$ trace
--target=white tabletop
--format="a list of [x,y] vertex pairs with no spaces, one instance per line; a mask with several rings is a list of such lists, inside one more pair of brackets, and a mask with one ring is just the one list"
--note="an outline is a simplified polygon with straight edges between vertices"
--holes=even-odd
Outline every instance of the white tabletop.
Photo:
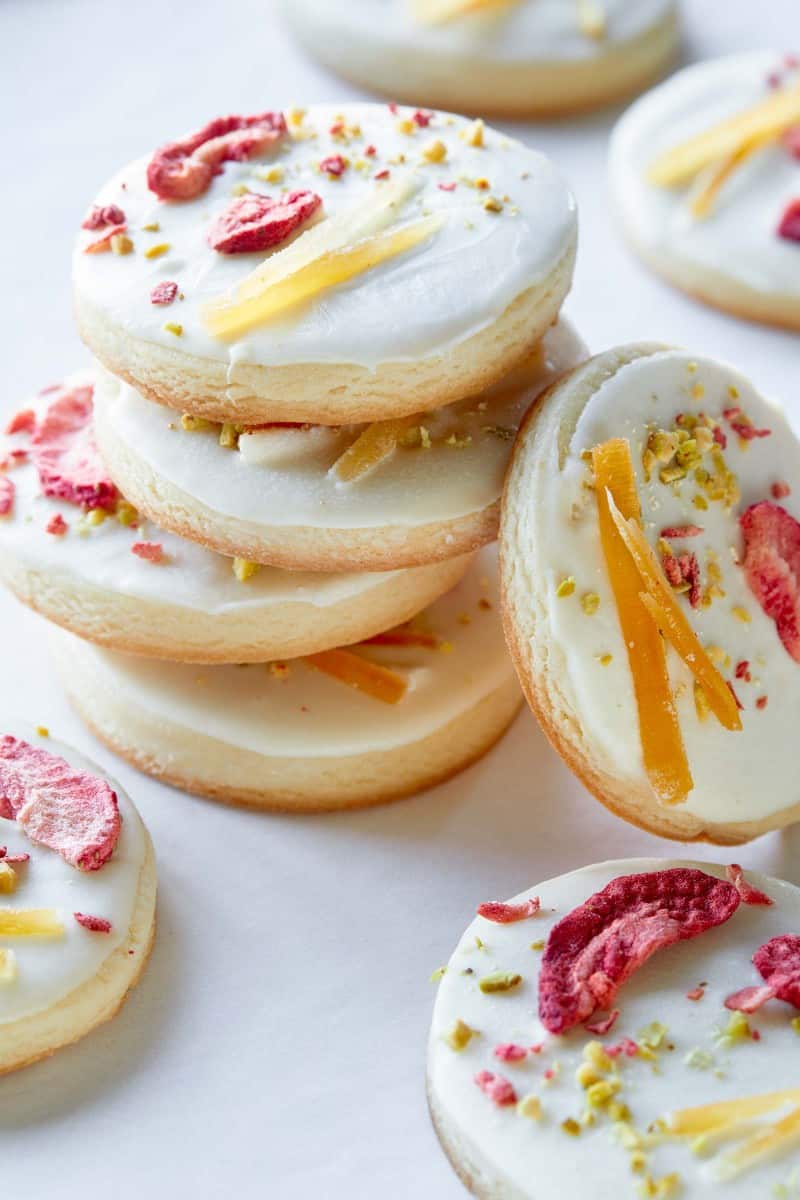
[[[412,800],[363,814],[300,819],[246,814],[197,800],[156,784],[117,761],[85,732],[64,701],[48,664],[43,622],[0,594],[1,706],[45,725],[107,766],[133,795],[155,838],[160,870],[159,933],[149,970],[116,1020],[51,1061],[0,1080],[0,1148],[16,1196],[83,1198],[102,1185],[119,1200],[174,1196],[407,1200],[411,1196],[459,1199],[464,1193],[439,1150],[427,1117],[424,1089],[425,1044],[434,990],[428,976],[448,955],[479,901],[509,895],[550,875],[607,857],[680,851],[611,817],[574,783],[526,711],[498,749],[456,781]],[[4,271],[0,296],[4,411],[87,360],[70,321],[70,243],[97,186],[124,161],[218,113],[353,96],[355,91],[303,60],[280,26],[268,0],[228,0],[225,5],[175,0],[138,0],[134,6],[96,0],[6,0],[0,5],[1,87],[5,168],[0,204]],[[669,340],[731,360],[800,415],[797,337],[747,325],[700,307],[655,280],[625,252],[606,207],[604,160],[613,112],[574,122],[515,129],[557,161],[577,192],[581,218],[579,265],[567,310],[594,351],[635,338]],[[705,0],[687,5],[687,56],[694,59],[762,45],[798,43],[797,0]],[[746,864],[800,882],[800,835],[771,835],[735,853]],[[726,852],[700,847],[691,856],[724,859]]]

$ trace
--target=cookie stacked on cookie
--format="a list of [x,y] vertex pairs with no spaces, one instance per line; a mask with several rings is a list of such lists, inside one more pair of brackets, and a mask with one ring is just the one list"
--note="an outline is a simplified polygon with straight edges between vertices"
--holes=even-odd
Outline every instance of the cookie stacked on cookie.
[[93,376],[73,378],[17,414],[10,427],[1,571],[18,595],[84,641],[61,634],[55,642],[69,692],[102,739],[143,768],[197,792],[260,806],[322,808],[390,799],[445,777],[482,753],[503,731],[519,705],[517,687],[503,651],[490,550],[471,556],[496,538],[503,476],[518,424],[537,395],[583,356],[582,344],[557,317],[571,280],[576,230],[574,202],[550,162],[476,121],[389,105],[224,117],[124,168],[102,189],[83,222],[74,257],[75,308],[82,336],[99,360]]

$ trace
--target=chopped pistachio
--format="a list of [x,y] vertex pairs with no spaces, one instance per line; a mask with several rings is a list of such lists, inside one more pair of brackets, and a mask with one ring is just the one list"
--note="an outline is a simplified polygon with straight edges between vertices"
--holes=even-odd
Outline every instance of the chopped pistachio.
[[114,254],[122,256],[126,255],[132,252],[134,248],[134,244],[131,238],[125,233],[119,233],[112,236],[110,243],[111,249]]
[[450,1030],[444,1035],[444,1039],[447,1043],[454,1051],[458,1052],[464,1049],[468,1045],[472,1038],[478,1034],[478,1031],[472,1028],[459,1018],[457,1018]]
[[144,257],[150,259],[154,259],[162,256],[171,249],[171,243],[161,242],[148,247],[144,252]]
[[800,1036],[800,1017],[796,1017],[791,1019],[790,1023],[793,1030]]
[[714,1064],[714,1058],[708,1051],[698,1048],[694,1048],[683,1059],[684,1065],[693,1069],[704,1070],[710,1069]]
[[0,893],[9,894],[15,891],[17,883],[17,875],[12,866],[7,863],[0,861]]
[[579,1122],[573,1118],[566,1118],[561,1124],[561,1129],[570,1136],[577,1137],[581,1131],[581,1126]]
[[115,515],[118,522],[123,526],[132,526],[138,519],[138,512],[130,503],[124,500],[120,500],[117,505]]
[[43,725],[36,726],[36,732],[38,736],[45,738],[49,737],[49,728]]
[[741,622],[746,624],[751,622],[751,618],[750,614],[746,608],[737,605],[732,608],[732,614]]
[[433,971],[429,979],[430,982],[439,982],[445,974],[447,970],[446,964]]
[[613,1066],[613,1061],[604,1049],[602,1043],[596,1040],[588,1042],[584,1047],[583,1052],[583,1057],[586,1062],[590,1064],[599,1072],[606,1072],[611,1070]]
[[493,196],[487,196],[483,202],[483,208],[487,211],[493,213],[500,213],[503,209],[503,204],[501,200]]
[[590,592],[584,594],[581,598],[581,605],[584,612],[588,615],[592,615],[597,612],[600,602],[600,596],[596,593]]
[[575,590],[575,581],[574,577],[570,576],[561,580],[556,589],[556,596],[559,598],[565,598],[571,596]]
[[94,527],[101,525],[106,520],[106,513],[104,509],[96,508],[91,510],[85,515],[85,520],[88,525]]
[[601,1081],[596,1069],[590,1062],[584,1060],[576,1070],[575,1078],[577,1083],[585,1090],[589,1088],[593,1085]]
[[146,223],[142,226],[142,230],[148,232],[158,232],[160,229],[160,225],[158,221],[154,221]]
[[479,985],[480,989],[483,993],[488,994],[513,990],[522,982],[522,978],[520,974],[509,972],[496,972],[480,978]]
[[219,442],[220,446],[230,449],[237,449],[239,440],[239,431],[236,425],[227,421],[222,425],[219,436]]
[[594,1108],[602,1108],[615,1096],[622,1086],[620,1080],[600,1080],[590,1085],[587,1090],[587,1101],[590,1106]]
[[461,136],[466,143],[472,147],[481,148],[484,146],[484,135],[485,129],[484,122],[480,119],[476,119],[464,130],[462,131]]
[[423,158],[428,162],[437,163],[444,161],[447,155],[447,148],[444,142],[439,139],[434,139],[426,144],[423,148],[422,153]]
[[185,412],[181,417],[181,426],[186,431],[194,432],[211,430],[215,428],[214,423],[204,418],[195,416]]
[[544,939],[539,939],[530,943],[530,949],[533,951],[540,952],[544,950],[546,943]]
[[182,336],[183,332],[183,327],[181,324],[173,322],[166,322],[163,327],[165,331],[170,333],[177,337]]
[[537,1121],[541,1119],[542,1115],[542,1107],[540,1099],[535,1094],[531,1093],[520,1099],[517,1105],[517,1111],[518,1115]]
[[260,564],[241,558],[235,557],[233,561],[232,569],[235,576],[239,582],[245,582],[252,578],[260,569]]

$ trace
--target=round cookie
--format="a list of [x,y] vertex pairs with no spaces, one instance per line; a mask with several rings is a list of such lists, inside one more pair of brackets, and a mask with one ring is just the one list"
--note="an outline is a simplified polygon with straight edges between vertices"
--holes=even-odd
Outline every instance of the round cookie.
[[[554,387],[520,430],[506,484],[500,542],[506,636],[530,705],[556,749],[594,795],[622,817],[662,836],[733,844],[799,819],[800,799],[793,759],[794,715],[800,702],[800,625],[798,621],[800,448],[782,413],[732,367],[684,351],[645,344],[614,349],[587,362]],[[621,523],[613,521],[608,479]]]
[[418,104],[511,117],[559,116],[591,109],[625,97],[648,85],[676,55],[679,37],[677,4],[670,0],[522,0],[502,5],[493,0],[359,0],[343,8],[330,0],[284,0],[284,14],[305,48],[325,65],[366,88]]
[[612,137],[609,163],[611,187],[620,223],[633,248],[649,266],[673,284],[707,304],[748,319],[797,330],[800,326],[800,173],[796,132],[800,124],[800,72],[797,61],[779,53],[759,51],[692,65],[637,101],[620,120]]
[[[292,111],[286,128],[283,114],[220,118],[200,132],[125,167],[102,189],[79,234],[73,261],[75,306],[81,336],[106,367],[153,400],[215,420],[248,422],[291,421],[336,424],[397,417],[447,404],[490,385],[528,352],[555,319],[571,281],[576,237],[575,202],[548,159],[491,129],[471,125],[465,118],[378,105],[350,104]],[[260,120],[277,128],[257,139],[239,125]],[[160,198],[164,190],[184,193],[189,180],[190,199]],[[239,130],[224,138],[211,135],[233,123]],[[204,176],[210,156],[219,170]]]
[[380,571],[431,563],[470,551],[496,538],[503,479],[515,432],[525,411],[546,386],[585,356],[584,346],[563,321],[546,334],[541,350],[493,390],[432,413],[421,414],[399,433],[400,445],[366,474],[344,479],[337,464],[365,427],[314,428],[302,430],[266,429],[241,437],[230,449],[220,444],[220,429],[186,431],[169,413],[104,373],[98,382],[94,428],[109,472],[131,502],[157,524],[218,551],[295,570],[338,571]]
[[[13,455],[29,444],[29,433],[23,430],[5,440],[9,466],[4,477],[14,490],[9,513],[0,518],[0,577],[23,602],[70,631],[111,649],[185,662],[262,662],[275,657],[290,658],[362,640],[409,618],[459,581],[469,564],[469,555],[402,571],[338,574],[284,571],[233,560],[151,525],[117,495],[113,511],[83,508],[67,499],[45,493],[33,458],[15,462]],[[72,377],[22,411],[39,422],[78,389],[93,389],[92,373]]]
[[4,721],[0,738],[0,882],[0,1074],[26,1066],[76,1041],[115,1014],[144,968],[155,931],[156,867],[150,838],[131,800],[78,753],[16,721]]
[[[428,1095],[434,1126],[447,1156],[469,1190],[486,1200],[549,1200],[586,1194],[587,1179],[596,1198],[636,1196],[704,1198],[717,1192],[738,1200],[783,1194],[799,1164],[796,1133],[774,1141],[772,1157],[754,1157],[751,1138],[769,1135],[786,1115],[797,1125],[800,1103],[796,1069],[798,1009],[775,998],[750,1018],[726,1008],[725,1001],[743,985],[763,982],[750,960],[758,948],[799,928],[800,890],[788,883],[753,874],[750,878],[774,903],[739,905],[721,866],[639,858],[596,864],[547,881],[510,901],[540,912],[505,925],[478,915],[464,933],[440,980],[428,1050]],[[605,888],[622,895],[641,884],[651,887],[662,873],[712,891],[729,915],[713,928],[658,951],[620,987],[608,1017],[595,1016],[559,1035],[552,1033],[543,1000],[551,996],[558,925],[577,909],[596,922],[583,906]],[[634,920],[618,959],[611,958],[614,938],[589,940],[591,961],[612,970],[646,949],[640,939],[652,932],[653,922]],[[773,1103],[753,1098],[783,1092]],[[590,986],[601,987],[601,968]],[[746,1121],[748,1099],[754,1116]]]
[[[372,805],[402,797],[444,780],[480,757],[498,740],[518,710],[521,701],[518,686],[504,648],[499,618],[494,552],[486,550],[459,585],[425,611],[411,625],[346,655],[336,651],[311,661],[203,669],[132,658],[99,649],[58,631],[53,637],[56,662],[71,700],[92,730],[115,751],[145,771],[189,791],[223,801],[257,808],[298,811],[330,810]],[[328,672],[364,666],[364,658],[384,669],[371,684],[383,698],[349,686]]]

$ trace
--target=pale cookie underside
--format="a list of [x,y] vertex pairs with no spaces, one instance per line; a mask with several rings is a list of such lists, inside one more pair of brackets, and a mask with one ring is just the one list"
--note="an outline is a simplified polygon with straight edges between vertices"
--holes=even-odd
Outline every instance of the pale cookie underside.
[[131,336],[77,292],[74,300],[80,336],[104,366],[153,401],[212,420],[256,424],[274,421],[338,425],[401,417],[440,407],[484,390],[513,368],[544,335],[555,321],[571,282],[576,246],[575,236],[547,278],[520,294],[497,320],[443,353],[413,361],[381,363],[374,371],[352,363],[304,363],[270,366],[200,357]]
[[604,381],[633,361],[665,349],[660,344],[644,343],[609,351],[589,361],[553,386],[528,414],[518,436],[505,485],[500,541],[503,624],[507,643],[528,703],[552,745],[588,790],[609,809],[627,821],[657,835],[683,841],[702,841],[733,846],[773,829],[785,827],[800,819],[800,804],[785,808],[759,821],[709,822],[680,808],[660,805],[646,780],[611,773],[597,762],[603,749],[593,744],[561,681],[565,667],[564,655],[548,629],[544,559],[539,562],[528,535],[528,513],[535,508],[549,463],[564,457],[583,409]]
[[[412,56],[403,46],[392,52],[362,56],[358,67],[341,61],[322,40],[309,35],[308,30],[295,19],[295,31],[308,50],[328,68],[375,92],[423,106],[500,117],[558,117],[587,111],[628,98],[655,80],[677,55],[680,37],[677,11],[671,11],[649,29],[623,42],[615,43],[582,60],[554,60],[532,58],[528,61],[500,61],[468,53],[446,55],[417,48]],[[285,4],[288,17],[292,19],[292,5]]]
[[77,1041],[116,1014],[143,971],[154,939],[156,922],[156,863],[151,841],[145,830],[147,850],[140,874],[135,906],[127,937],[106,960],[97,975],[77,988],[52,1008],[3,1026],[0,1042],[0,1075],[32,1064]]
[[[113,591],[51,567],[22,561],[6,550],[0,561],[0,576],[18,598],[51,621],[77,635],[109,649],[180,662],[215,663],[263,662],[278,658],[287,659],[357,642],[405,622],[457,583],[471,563],[468,555],[376,579],[374,586],[332,603],[317,605],[301,599],[249,605],[217,612],[202,610]],[[241,584],[244,593],[249,584]]]

